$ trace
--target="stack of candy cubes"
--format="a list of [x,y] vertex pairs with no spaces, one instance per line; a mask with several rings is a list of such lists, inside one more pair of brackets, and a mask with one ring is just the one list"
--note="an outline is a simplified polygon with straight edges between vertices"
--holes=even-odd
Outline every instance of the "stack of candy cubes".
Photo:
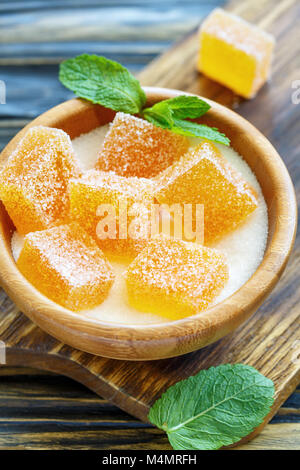
[[[155,313],[171,319],[178,319],[200,312],[208,307],[224,287],[229,277],[228,266],[224,254],[208,246],[241,224],[257,206],[256,193],[229,164],[213,144],[206,141],[191,149],[187,138],[157,127],[138,117],[117,113],[104,140],[94,170],[82,171],[78,166],[69,136],[61,130],[44,127],[34,127],[29,129],[2,170],[0,181],[0,197],[18,232],[25,235],[25,242],[17,262],[20,271],[42,294],[69,310],[78,311],[95,307],[107,298],[115,278],[111,261],[116,258],[127,264],[124,276],[127,288],[126,302],[139,311]],[[151,236],[151,207],[155,204],[204,204],[204,245],[161,235]],[[114,215],[113,233],[105,234],[103,218]],[[129,217],[124,221],[122,206],[126,208]],[[134,223],[138,214],[138,224]]]

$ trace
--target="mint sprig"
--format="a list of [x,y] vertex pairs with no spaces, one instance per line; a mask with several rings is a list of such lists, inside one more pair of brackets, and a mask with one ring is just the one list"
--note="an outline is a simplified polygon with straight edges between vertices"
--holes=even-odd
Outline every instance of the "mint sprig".
[[174,119],[174,124],[171,130],[176,133],[190,137],[197,137],[213,141],[217,143],[220,143],[228,146],[230,144],[230,140],[222,133],[215,127],[210,127],[204,124],[199,124],[190,121],[178,119]]
[[66,60],[60,64],[59,78],[62,84],[74,92],[77,96],[116,111],[120,111],[131,114],[139,114],[154,125],[182,135],[200,137],[226,145],[230,143],[229,139],[215,128],[211,128],[205,125],[194,122],[188,119],[196,119],[202,116],[210,109],[210,105],[203,100],[195,96],[183,95],[162,101],[149,108],[143,109],[146,102],[146,96],[139,82],[127,69],[117,62],[95,55],[83,54],[72,59]]
[[181,96],[175,97],[156,104],[152,108],[159,107],[163,103],[171,111],[174,118],[180,119],[193,118],[197,118],[203,115],[211,108],[209,104],[196,96],[182,95]]
[[173,114],[172,110],[165,101],[161,101],[150,108],[145,108],[142,112],[143,117],[154,125],[161,127],[165,129],[171,129],[174,125]]
[[143,117],[155,125],[167,129],[179,134],[189,137],[197,137],[202,138],[226,145],[230,145],[230,140],[222,133],[218,131],[218,129],[194,122],[186,119],[190,119],[197,118],[203,115],[210,109],[210,105],[203,100],[197,97],[185,95],[181,96],[159,102],[150,108],[147,108],[142,111]]
[[150,410],[148,418],[153,424],[167,433],[171,446],[177,450],[215,450],[233,444],[253,431],[256,427],[260,425],[265,417],[269,412],[274,400],[274,385],[272,381],[264,376],[251,366],[240,364],[233,365],[227,364],[201,371],[197,374],[170,387],[154,404]]
[[146,96],[138,81],[127,69],[117,62],[95,55],[83,54],[75,58],[66,60],[60,64],[59,77],[62,84],[73,91],[76,95],[92,102],[96,104],[100,104],[115,111],[120,111],[131,114],[135,114],[140,112],[146,101]]

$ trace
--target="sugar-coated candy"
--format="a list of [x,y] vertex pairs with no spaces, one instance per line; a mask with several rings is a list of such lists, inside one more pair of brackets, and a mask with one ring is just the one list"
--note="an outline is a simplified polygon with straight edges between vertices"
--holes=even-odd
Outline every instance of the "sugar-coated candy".
[[156,126],[142,119],[119,111],[116,115],[106,136],[102,146],[96,166],[97,170],[113,171],[117,174],[123,176],[132,176],[149,178],[154,176],[166,168],[183,155],[188,149],[189,143],[187,138]]
[[106,298],[114,280],[114,276],[110,264],[91,236],[86,233],[79,225],[72,223],[41,231],[33,232],[26,235],[24,244],[17,262],[18,267],[24,276],[43,294],[55,302],[73,311],[77,311],[94,307],[101,303]]
[[173,320],[192,315],[208,307],[225,285],[228,279],[228,267],[224,255],[216,250],[192,243],[165,237],[159,237],[150,241],[146,247],[133,261],[129,266],[125,275],[129,304],[140,311],[156,313]]
[[200,44],[198,64],[199,70],[214,80],[228,87],[237,93],[247,98],[253,97],[268,78],[270,73],[272,55],[275,42],[273,36],[236,16],[229,13],[221,9],[215,9],[203,23],[200,29]]
[[232,168],[215,145],[205,141],[189,151],[184,157],[156,177],[157,187],[154,195],[159,202],[171,205],[175,203],[184,204],[202,204],[204,208],[204,243],[211,243],[234,229],[252,213],[257,208],[257,197],[254,190],[237,171]]
[[75,159],[70,138],[66,133],[58,129],[39,126],[30,128],[8,160],[0,176],[0,197],[7,211],[20,234],[25,234],[32,231],[41,230],[67,222],[69,210],[69,202],[67,194],[67,185],[70,178],[81,174]]
[[82,177],[71,179],[69,186],[70,208],[71,218],[78,223],[95,239],[98,244],[110,257],[123,258],[133,258],[145,245],[150,235],[150,206],[153,201],[153,192],[154,184],[150,179],[133,177],[124,177],[117,175],[113,172],[106,172],[94,170],[89,170]]

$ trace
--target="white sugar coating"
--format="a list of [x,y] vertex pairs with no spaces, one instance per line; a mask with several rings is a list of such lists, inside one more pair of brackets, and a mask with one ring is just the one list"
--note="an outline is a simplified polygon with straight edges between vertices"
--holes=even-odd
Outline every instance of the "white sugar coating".
[[147,178],[129,177],[125,177],[117,175],[112,171],[103,171],[91,169],[84,172],[82,176],[71,180],[71,183],[78,183],[78,184],[97,189],[101,188],[103,191],[114,194],[118,193],[124,197],[130,198],[138,202],[142,196],[152,200],[151,193],[153,192],[154,184],[153,180]]
[[26,233],[33,230],[38,230],[61,223],[65,218],[68,212],[68,201],[65,190],[71,176],[79,176],[81,172],[76,163],[70,137],[63,130],[41,126],[37,126],[29,129],[9,158],[1,174],[0,191],[0,196],[10,216],[21,233]]
[[105,136],[109,128],[109,124],[102,126],[97,128],[88,133],[83,134],[76,138],[72,141],[75,154],[79,161],[80,165],[83,170],[88,170],[94,168],[99,155],[99,151],[103,142]]
[[145,120],[122,112],[118,112],[115,117],[104,140],[95,169],[107,171],[111,170],[122,176],[153,177],[166,168],[185,153],[188,147],[188,139],[178,134],[172,134],[169,130],[160,128]]
[[24,235],[20,235],[16,230],[13,234],[11,241],[11,245],[13,257],[17,262],[17,258],[18,259],[24,243],[24,239],[25,237]]
[[[258,199],[258,208],[248,218],[246,222],[237,229],[212,246],[225,253],[229,267],[229,281],[214,303],[218,303],[238,290],[253,274],[262,260],[266,245],[268,230],[268,223],[267,208],[258,181],[250,168],[237,152],[230,147],[216,144],[226,159],[243,177],[248,182],[253,186],[257,193]],[[126,297],[125,281],[122,275],[126,269],[128,265],[115,262],[111,262],[115,276],[115,281],[108,296],[102,304],[91,310],[80,312],[80,314],[100,321],[136,325],[160,323],[170,321],[165,318],[149,313],[141,313],[128,305]],[[103,126],[80,136],[73,140],[75,154],[79,160],[82,168],[91,169],[96,159],[108,126]],[[22,245],[22,237],[15,233],[12,239],[12,249],[14,258],[17,259]],[[193,147],[201,142],[201,139],[193,138],[189,140]]]
[[39,253],[41,258],[56,272],[72,287],[80,287],[88,284],[111,279],[112,277],[110,266],[103,254],[94,241],[82,230],[79,231],[80,226],[63,225],[49,230],[33,232],[26,235],[25,239],[30,245],[32,249],[36,249]]

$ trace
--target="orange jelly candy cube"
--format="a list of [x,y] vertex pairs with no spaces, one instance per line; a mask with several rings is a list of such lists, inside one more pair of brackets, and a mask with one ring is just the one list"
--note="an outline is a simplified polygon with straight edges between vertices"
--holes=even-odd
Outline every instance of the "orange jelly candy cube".
[[58,129],[38,126],[30,128],[8,160],[0,176],[0,196],[8,213],[20,234],[25,234],[32,231],[40,230],[66,222],[68,217],[69,205],[67,194],[67,185],[70,177],[79,176],[81,173],[76,163],[70,138],[66,133]]
[[203,23],[200,29],[200,45],[198,65],[199,70],[214,80],[228,87],[240,95],[249,98],[253,97],[268,78],[270,74],[271,61],[275,41],[273,37],[262,30],[236,16],[226,12],[221,9],[215,9]]
[[114,275],[111,267],[104,255],[93,239],[76,224],[72,223],[68,225],[63,225],[42,231],[33,232],[26,235],[24,244],[17,262],[18,267],[22,273],[39,291],[52,300],[73,311],[91,308],[101,303],[106,298],[114,280]]
[[187,138],[173,133],[167,130],[157,127],[146,121],[137,117],[121,112],[117,113],[105,138],[99,156],[96,166],[97,170],[113,171],[117,174],[123,176],[133,176],[149,178],[156,175],[182,156],[188,149],[189,143]]
[[70,180],[69,188],[70,206],[70,211],[72,219],[80,224],[96,241],[100,247],[112,257],[130,258],[135,256],[145,245],[150,235],[150,206],[153,201],[153,194],[154,182],[148,179],[133,177],[124,177],[117,175],[113,172],[103,172],[95,170],[89,170],[82,177]]
[[180,240],[163,237],[159,237],[150,241],[146,248],[136,257],[130,265],[125,275],[129,302],[131,306],[141,311],[155,313],[174,320],[195,314],[208,307],[228,281],[228,268],[224,255],[216,250]]
[[257,198],[254,190],[229,164],[216,146],[208,142],[204,141],[190,151],[183,157],[162,173],[156,180],[158,188],[154,195],[160,203],[171,205],[175,203],[186,204],[202,204],[204,208],[204,243],[210,243],[236,228],[250,214],[257,208]]

